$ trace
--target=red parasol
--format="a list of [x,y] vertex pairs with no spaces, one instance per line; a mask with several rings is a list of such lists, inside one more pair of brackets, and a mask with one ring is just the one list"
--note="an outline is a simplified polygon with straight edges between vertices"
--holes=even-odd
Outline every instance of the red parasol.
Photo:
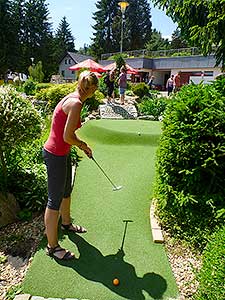
[[86,59],[88,60],[85,60],[81,62],[70,67],[69,66],[69,70],[79,70],[83,68],[86,68],[93,72],[103,72],[105,71],[103,67],[104,66],[102,66],[96,62],[90,59]]
[[[128,64],[126,64],[127,73],[130,74],[138,74],[138,70],[135,69]],[[106,66],[104,66],[104,70],[106,71],[108,70],[112,70],[116,68],[116,63],[114,63],[116,62],[112,63]]]

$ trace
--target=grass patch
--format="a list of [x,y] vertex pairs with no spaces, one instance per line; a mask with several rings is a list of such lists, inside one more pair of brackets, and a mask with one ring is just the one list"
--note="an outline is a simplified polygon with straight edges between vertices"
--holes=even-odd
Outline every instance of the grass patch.
[[[164,299],[176,297],[178,293],[176,284],[163,245],[153,244],[149,222],[149,210],[152,193],[152,184],[155,173],[154,167],[157,144],[161,130],[159,122],[139,121],[129,121],[101,120],[88,122],[78,133],[92,147],[94,156],[99,163],[116,184],[124,186],[122,190],[113,192],[110,184],[97,167],[91,160],[85,157],[79,164],[73,193],[72,208],[72,214],[75,223],[83,225],[88,229],[88,233],[84,235],[60,235],[61,245],[75,252],[77,259],[72,262],[56,262],[45,255],[44,250],[47,241],[43,242],[33,261],[23,284],[23,292],[38,296],[49,297],[108,300],[118,299]],[[123,245],[123,239],[125,226],[124,219],[129,219],[134,222],[128,224]],[[120,285],[116,287],[111,282],[116,277],[120,279]]]

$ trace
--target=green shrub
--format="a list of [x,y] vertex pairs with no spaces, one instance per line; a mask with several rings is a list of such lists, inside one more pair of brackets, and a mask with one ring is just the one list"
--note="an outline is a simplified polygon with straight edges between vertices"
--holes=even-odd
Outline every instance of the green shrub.
[[40,91],[35,94],[35,98],[38,100],[45,101],[48,103],[48,107],[50,111],[53,111],[58,102],[64,97],[68,94],[74,92],[76,88],[77,84],[77,82],[74,84],[57,84],[53,85],[48,88],[40,90]]
[[149,94],[149,87],[143,82],[141,83],[140,83],[132,85],[132,88],[131,88],[134,94],[138,96],[139,98],[143,98],[144,96],[148,96]]
[[106,98],[107,94],[107,86],[104,81],[105,75],[103,75],[100,79],[99,77],[99,81],[98,88],[99,90]]
[[103,103],[104,96],[100,91],[96,90],[93,96],[85,101],[85,105],[88,107],[88,111],[91,112],[93,110],[97,110],[99,106],[99,105]]
[[195,300],[210,300],[214,299],[219,300],[225,300],[225,246],[224,248],[225,242],[225,225],[223,228],[217,231],[212,237],[211,241],[208,243],[206,248],[203,253],[203,264],[201,269],[197,277],[199,284],[198,290],[194,297]]
[[49,88],[53,86],[55,84],[49,83],[38,83],[37,82],[35,91],[36,93],[39,92],[41,90]]
[[35,93],[37,83],[33,80],[32,79],[28,79],[23,85],[23,90],[26,95],[34,95]]
[[[64,97],[70,93],[74,92],[77,86],[77,81],[76,83],[70,84],[58,84],[52,85],[48,88],[40,90],[40,91],[35,94],[35,98],[38,100],[44,101],[49,104],[48,105],[48,110],[53,111],[58,102]],[[87,99],[85,103],[88,108],[89,112],[97,109],[100,103],[102,103],[102,99],[104,99],[104,94],[97,90],[91,98]]]
[[156,167],[157,171],[157,178],[155,192],[158,199],[158,212],[163,223],[170,228],[173,233],[179,235],[197,245],[203,245],[207,238],[207,236],[214,227],[222,222],[224,217],[225,179],[225,117],[225,98],[211,85],[192,85],[183,87],[180,92],[174,95],[171,99],[164,114],[163,127],[163,131],[158,150]]
[[26,143],[30,142],[35,138],[39,137],[41,133],[43,121],[39,114],[28,100],[23,98],[15,89],[8,86],[9,87],[1,87],[0,90],[0,190],[7,192],[7,179],[9,164],[9,160],[14,158],[11,155],[14,148],[20,147]]
[[28,165],[22,164],[21,168],[16,167],[10,173],[9,180],[9,189],[14,195],[22,210],[26,209],[33,212],[42,211],[46,204],[47,198],[47,184],[46,169],[44,164],[38,164],[32,163],[32,165]]
[[142,102],[138,104],[138,109],[141,114],[149,115],[153,115],[156,119],[163,114],[166,108],[167,102],[167,98],[161,97],[160,98],[154,97],[153,98],[147,97],[146,96],[142,98]]
[[225,75],[220,75],[213,83],[213,85],[219,93],[221,93],[225,98]]

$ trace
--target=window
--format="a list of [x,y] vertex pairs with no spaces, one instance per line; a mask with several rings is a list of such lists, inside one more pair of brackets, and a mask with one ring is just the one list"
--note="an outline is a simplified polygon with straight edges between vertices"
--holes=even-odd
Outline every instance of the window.
[[67,59],[65,59],[65,64],[67,64]]
[[213,71],[204,71],[204,76],[213,76]]
[[69,59],[69,64],[71,64],[71,59]]
[[71,74],[74,74],[74,71],[71,71]]
[[65,71],[63,70],[61,72],[61,74],[64,78],[65,74]]

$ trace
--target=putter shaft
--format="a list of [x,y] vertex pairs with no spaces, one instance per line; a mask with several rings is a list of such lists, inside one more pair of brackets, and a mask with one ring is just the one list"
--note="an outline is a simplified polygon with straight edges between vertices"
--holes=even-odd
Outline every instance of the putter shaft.
[[102,172],[112,185],[114,189],[115,190],[121,189],[117,187],[108,176],[102,168],[94,158],[93,155],[91,158],[96,164]]

